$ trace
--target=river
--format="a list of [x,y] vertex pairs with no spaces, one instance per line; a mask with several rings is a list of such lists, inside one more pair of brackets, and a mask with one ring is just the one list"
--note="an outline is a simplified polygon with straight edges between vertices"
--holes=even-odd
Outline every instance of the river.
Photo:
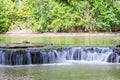
[[[16,65],[12,66],[6,65],[0,65],[0,80],[120,80],[120,64],[118,63],[109,63],[91,62],[73,61],[67,61],[69,62],[61,63],[46,64],[30,65]],[[96,36],[86,35],[81,36],[77,35],[71,36],[70,35],[64,36],[57,36],[49,35],[51,36],[45,35],[9,35],[1,34],[0,37],[0,43],[20,43],[25,40],[25,41],[29,41],[32,43],[49,43],[56,44],[62,46],[105,46],[109,47],[110,46],[114,46],[118,44],[120,44],[120,36],[110,35],[105,36],[101,35]]]

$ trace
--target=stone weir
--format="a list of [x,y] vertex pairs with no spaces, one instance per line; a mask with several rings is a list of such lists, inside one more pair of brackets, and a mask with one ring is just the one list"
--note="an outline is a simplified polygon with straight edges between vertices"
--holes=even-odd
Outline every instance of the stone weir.
[[88,61],[86,62],[93,61],[101,62],[114,63],[120,63],[120,47],[116,47],[112,48],[108,47],[58,47],[60,48],[46,49],[34,49],[36,48],[32,49],[27,48],[21,49],[12,49],[0,48],[0,65],[21,65],[38,64],[44,64],[57,63],[61,63],[65,61]]

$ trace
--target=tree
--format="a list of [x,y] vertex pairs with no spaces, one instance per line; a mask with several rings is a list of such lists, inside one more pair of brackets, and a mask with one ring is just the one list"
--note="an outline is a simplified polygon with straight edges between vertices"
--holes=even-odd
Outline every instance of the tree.
[[8,30],[9,29],[8,22],[7,14],[7,10],[5,6],[7,3],[5,1],[1,0],[0,1],[0,32],[4,32]]

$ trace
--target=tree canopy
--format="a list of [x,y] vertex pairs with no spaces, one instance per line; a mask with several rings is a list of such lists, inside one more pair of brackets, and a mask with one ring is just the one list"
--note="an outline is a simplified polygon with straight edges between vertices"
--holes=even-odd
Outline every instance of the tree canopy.
[[70,32],[89,31],[110,31],[111,29],[111,27],[119,26],[120,24],[120,1],[118,0],[0,0],[0,32],[4,32],[15,27],[19,26],[22,28],[30,28],[34,31],[47,32]]

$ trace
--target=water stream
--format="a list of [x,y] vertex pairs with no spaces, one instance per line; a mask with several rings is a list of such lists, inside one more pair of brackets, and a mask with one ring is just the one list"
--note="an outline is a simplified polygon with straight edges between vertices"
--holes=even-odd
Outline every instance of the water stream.
[[0,49],[0,64],[3,65],[22,65],[39,64],[46,64],[57,63],[61,63],[78,61],[87,62],[97,62],[114,63],[120,63],[120,55],[116,53],[114,48],[104,47],[59,47],[61,48],[49,49]]
[[[120,43],[120,36],[71,36],[47,36],[33,35],[29,34],[31,35],[21,35],[23,36],[17,35],[0,35],[0,43],[20,43],[25,40],[29,41],[32,43],[49,43],[56,44],[62,46],[74,46],[72,47],[62,47],[50,49],[5,49],[1,48],[0,51],[0,80],[120,80],[120,55],[116,53],[114,48],[113,48],[109,46],[114,46]],[[100,46],[98,47],[74,47],[76,46]],[[105,47],[99,47],[101,46],[107,46]]]

